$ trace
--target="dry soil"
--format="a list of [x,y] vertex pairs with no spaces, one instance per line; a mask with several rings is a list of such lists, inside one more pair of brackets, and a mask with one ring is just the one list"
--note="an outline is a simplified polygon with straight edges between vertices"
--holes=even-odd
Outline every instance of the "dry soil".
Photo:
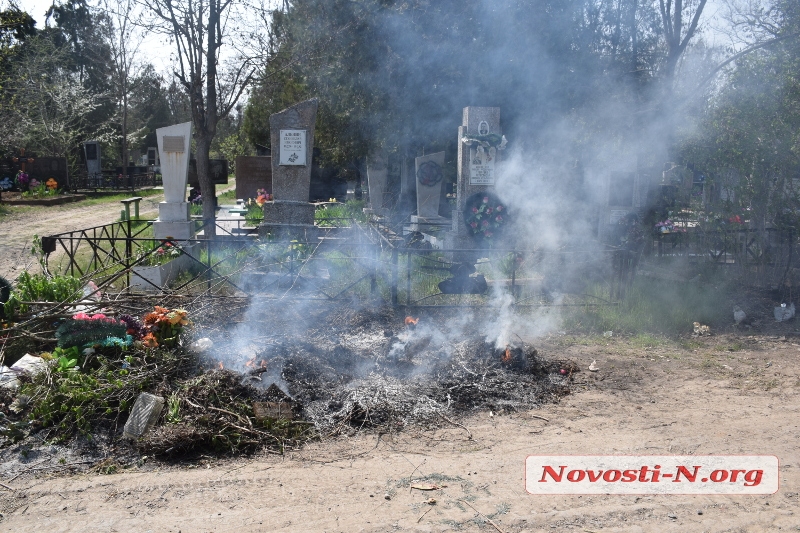
[[[0,479],[0,531],[161,532],[324,531],[328,532],[443,531],[528,531],[723,532],[800,530],[798,447],[798,392],[800,388],[800,344],[792,323],[776,336],[748,336],[745,332],[656,343],[651,339],[585,339],[560,336],[537,340],[543,356],[573,358],[584,370],[595,359],[600,371],[577,373],[575,392],[555,404],[531,411],[500,415],[482,411],[432,430],[408,429],[396,434],[362,434],[314,443],[299,451],[234,460],[201,459],[188,465],[170,466],[150,461],[114,474],[55,475],[62,468],[55,457],[40,464],[40,459],[17,477]],[[634,496],[537,496],[526,493],[523,481],[525,456],[533,454],[622,454],[645,455],[696,454],[771,454],[780,458],[780,489],[776,494],[761,496]],[[428,492],[409,488],[409,479],[433,482],[442,488]]]

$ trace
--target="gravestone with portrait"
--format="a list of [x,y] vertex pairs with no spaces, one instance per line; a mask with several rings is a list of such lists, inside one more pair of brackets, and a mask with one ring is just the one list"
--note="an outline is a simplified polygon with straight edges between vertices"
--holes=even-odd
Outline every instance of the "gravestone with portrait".
[[416,198],[417,215],[411,215],[412,231],[423,232],[450,225],[451,221],[439,215],[439,210],[441,199],[445,159],[445,152],[438,152],[415,158]]
[[51,179],[55,180],[57,189],[70,190],[70,185],[68,171],[68,162],[66,157],[40,157],[35,158],[34,162],[29,167],[29,176],[36,179],[42,183],[46,183]]
[[500,107],[467,107],[463,109],[462,124],[458,130],[458,150],[456,196],[456,203],[452,218],[452,231],[447,234],[444,246],[449,249],[479,249],[495,246],[503,236],[508,217],[504,198],[496,192],[496,187],[498,162],[506,141],[500,126]]
[[273,200],[264,204],[264,221],[259,227],[259,234],[282,238],[306,238],[314,228],[314,214],[315,206],[309,202],[315,122],[318,105],[318,99],[310,99],[270,116],[272,183]]
[[[224,185],[228,183],[228,161],[225,159],[209,159],[209,171],[213,185]],[[197,175],[197,164],[195,159],[190,159],[188,175],[188,184],[192,187],[199,187],[199,179]]]
[[265,190],[268,194],[272,194],[272,174],[271,157],[267,156],[238,156],[235,161],[236,191],[236,198],[244,200],[257,197],[257,191],[261,189]]
[[153,223],[154,235],[155,239],[164,239],[169,238],[181,240],[191,239],[194,235],[194,226],[189,217],[189,204],[186,200],[192,124],[188,122],[156,130],[160,159],[165,201],[159,203],[159,218]]

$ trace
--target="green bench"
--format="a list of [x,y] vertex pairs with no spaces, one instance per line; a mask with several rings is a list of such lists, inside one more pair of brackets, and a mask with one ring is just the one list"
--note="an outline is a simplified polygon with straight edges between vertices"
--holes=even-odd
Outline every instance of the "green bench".
[[122,221],[131,220],[130,211],[130,204],[133,203],[134,205],[134,214],[136,219],[140,218],[139,217],[139,204],[143,197],[133,197],[125,199],[119,201],[125,206],[125,210],[121,212],[122,217]]

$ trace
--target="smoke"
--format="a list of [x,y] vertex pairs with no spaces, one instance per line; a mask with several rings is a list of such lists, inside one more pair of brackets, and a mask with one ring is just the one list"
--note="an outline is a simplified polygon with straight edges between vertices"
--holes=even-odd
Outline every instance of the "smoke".
[[[413,329],[395,326],[388,336],[381,330],[324,323],[323,303],[289,296],[279,301],[255,300],[216,356],[238,370],[249,357],[284,350],[289,339],[308,339],[356,357],[346,372],[364,377],[389,361],[402,361],[422,341],[429,343],[419,350],[434,359],[449,357],[455,343],[478,333],[498,348],[545,335],[561,326],[559,306],[568,294],[579,294],[610,271],[610,257],[605,246],[615,244],[610,207],[637,214],[647,210],[647,191],[659,181],[678,127],[686,132],[685,107],[663,97],[668,93],[655,75],[660,42],[653,26],[659,18],[651,6],[641,6],[632,26],[623,24],[615,35],[612,3],[485,0],[477,2],[417,2],[322,4],[296,13],[310,31],[336,21],[347,20],[347,32],[331,31],[326,51],[345,50],[331,60],[337,68],[319,68],[305,73],[310,89],[317,91],[324,107],[347,117],[376,144],[419,156],[445,146],[452,163],[464,106],[500,107],[503,132],[510,142],[498,167],[495,192],[505,202],[515,224],[506,241],[527,254],[521,259],[535,270],[538,289],[553,306],[522,312],[507,282],[490,284],[490,312],[461,311],[445,323],[422,322]],[[608,206],[615,172],[634,174],[627,205]],[[495,259],[485,264],[494,280],[508,280],[508,272]],[[427,362],[416,360],[409,373],[429,371]],[[264,379],[281,381],[272,366]],[[694,79],[683,78],[680,87],[692,88]],[[320,333],[320,320],[330,329]]]

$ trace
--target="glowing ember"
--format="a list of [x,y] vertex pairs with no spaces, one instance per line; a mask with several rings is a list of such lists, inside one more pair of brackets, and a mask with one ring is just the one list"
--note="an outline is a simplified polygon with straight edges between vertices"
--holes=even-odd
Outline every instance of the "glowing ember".
[[224,368],[223,362],[221,361],[219,362],[218,363],[218,368],[219,370],[223,370]]
[[415,326],[419,322],[419,318],[414,318],[408,315],[405,319],[405,325],[408,326]]
[[506,349],[504,353],[501,358],[502,362],[507,363],[511,361],[512,359],[512,353],[510,348],[509,345],[506,345]]
[[245,364],[246,367],[250,368],[254,368],[255,366],[255,355],[253,358],[248,360]]
[[266,361],[262,359],[260,362],[260,368],[266,369],[267,367],[267,363]]

